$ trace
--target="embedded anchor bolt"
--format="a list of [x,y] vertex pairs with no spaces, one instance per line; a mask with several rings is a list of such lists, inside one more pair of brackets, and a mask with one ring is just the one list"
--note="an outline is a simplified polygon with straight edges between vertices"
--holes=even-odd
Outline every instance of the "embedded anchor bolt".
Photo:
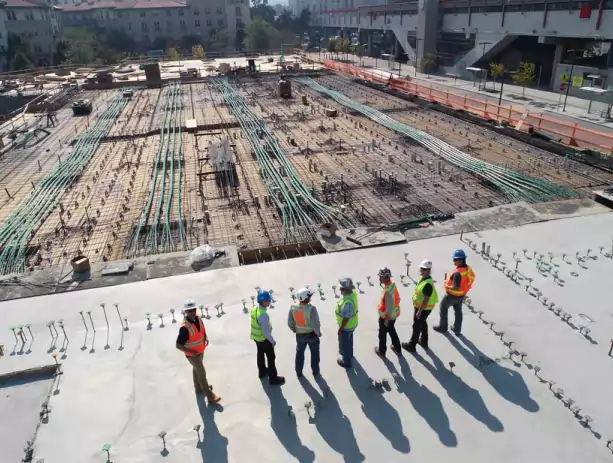
[[522,363],[527,355],[527,353],[525,352],[520,352],[520,356]]
[[583,417],[582,424],[587,428],[591,427],[590,426],[590,424],[593,420],[593,418],[591,416],[587,415]]
[[151,329],[152,325],[151,318],[151,314],[150,312],[146,312],[145,314],[147,322],[147,328],[150,329]]
[[129,330],[128,321],[127,317],[125,317],[123,318],[124,324],[124,329],[125,331]]
[[568,398],[566,402],[566,405],[570,410],[572,406],[575,402],[575,400],[571,398]]
[[102,451],[106,452],[107,456],[107,462],[110,462],[110,454],[111,444],[104,444],[102,448]]
[[214,307],[217,311],[217,317],[220,317],[221,316],[220,309],[221,308],[220,304],[216,304]]
[[562,398],[564,394],[564,390],[561,388],[557,388],[555,391],[554,396],[560,399],[562,399]]
[[93,312],[89,311],[87,312],[90,319],[90,323],[91,322],[94,333],[96,332],[96,331],[93,321],[91,313]]
[[162,439],[163,445],[163,449],[167,449],[166,448],[165,438],[167,434],[166,431],[162,431],[157,435]]
[[451,372],[453,372],[454,367],[455,369],[456,364],[453,362],[449,362],[449,367]]
[[200,440],[200,436],[199,432],[201,428],[201,425],[199,424],[195,424],[192,429],[197,433],[198,440]]
[[159,313],[158,316],[158,317],[160,320],[160,328],[162,328],[166,325],[164,325],[163,317],[163,313]]
[[535,375],[540,379],[542,379],[540,375],[539,374],[541,370],[541,367],[539,366],[535,366],[534,369]]
[[480,310],[482,311],[479,311],[477,312],[480,319],[482,319],[483,313],[484,315],[484,311]]
[[243,306],[243,312],[246,313],[248,312],[248,310],[246,306],[246,300],[244,299],[242,299],[241,302]]
[[334,284],[332,287],[335,297],[338,297],[337,288],[336,284],[335,286]]
[[124,326],[122,322],[122,317],[120,313],[119,307],[119,303],[115,302],[114,305],[116,309],[118,316],[120,320],[120,323],[122,323],[122,328],[125,330],[127,326],[127,324]]
[[549,389],[552,390],[553,385],[557,384],[556,383],[555,381],[551,380],[548,381]]
[[176,323],[175,313],[175,309],[171,307],[170,312],[172,316],[172,323]]
[[[360,287],[362,283],[361,281],[357,281],[356,284],[356,288],[357,286],[358,291],[361,291]],[[403,278],[401,275],[401,279]]]
[[571,407],[571,410],[575,416],[576,417],[578,417],[582,409],[580,407],[576,406],[575,407]]
[[252,303],[253,306],[255,303],[255,296],[250,296]]
[[369,285],[372,286],[373,286],[373,283],[371,282],[371,278],[370,276],[366,276],[366,280],[367,279]]

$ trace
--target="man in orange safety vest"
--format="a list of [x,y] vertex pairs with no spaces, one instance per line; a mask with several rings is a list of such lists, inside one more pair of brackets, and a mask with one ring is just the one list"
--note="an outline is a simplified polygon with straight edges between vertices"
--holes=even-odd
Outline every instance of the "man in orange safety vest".
[[176,343],[176,348],[184,353],[187,359],[193,368],[193,382],[196,394],[205,394],[209,403],[218,403],[222,398],[214,393],[207,380],[206,372],[203,362],[203,354],[209,342],[207,338],[206,331],[203,322],[197,314],[197,308],[196,303],[192,300],[186,300],[184,303],[184,310],[185,318],[180,328]]
[[378,333],[379,343],[374,352],[381,357],[385,357],[387,346],[387,335],[389,334],[392,344],[391,350],[398,354],[401,354],[401,344],[395,326],[396,320],[400,313],[400,298],[398,290],[395,283],[391,279],[392,274],[390,268],[384,267],[379,270],[378,275],[382,290],[380,301],[378,306],[379,324],[379,331]]
[[298,378],[301,378],[305,359],[305,351],[307,346],[309,347],[311,356],[311,368],[313,376],[316,377],[320,374],[320,340],[321,334],[320,322],[317,310],[315,306],[311,305],[311,298],[314,293],[307,288],[302,288],[297,291],[295,295],[299,303],[291,306],[288,317],[288,326],[296,335],[296,343],[295,370]]

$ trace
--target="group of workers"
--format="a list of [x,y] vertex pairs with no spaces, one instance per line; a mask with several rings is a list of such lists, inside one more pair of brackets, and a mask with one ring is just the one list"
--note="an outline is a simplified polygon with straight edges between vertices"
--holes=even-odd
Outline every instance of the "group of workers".
[[[388,334],[391,341],[391,350],[401,356],[402,348],[415,353],[417,344],[428,350],[428,327],[427,320],[439,299],[431,274],[433,263],[429,260],[423,260],[419,266],[420,278],[416,283],[412,298],[413,310],[412,333],[409,342],[401,343],[395,325],[400,313],[400,295],[389,268],[380,268],[378,275],[382,290],[378,307],[379,323],[378,344],[375,348],[375,353],[382,358],[386,356]],[[288,315],[288,327],[296,334],[295,372],[299,378],[303,376],[306,347],[311,351],[311,372],[316,378],[320,373],[320,340],[322,333],[318,310],[311,303],[313,292],[307,288],[301,288],[294,294],[296,303],[291,306]],[[183,352],[193,368],[193,378],[195,391],[206,395],[209,403],[218,403],[221,399],[208,383],[203,362],[203,354],[208,342],[204,325],[197,315],[197,307],[194,301],[189,300],[184,303],[185,317],[177,338],[176,347]],[[251,327],[250,338],[256,343],[258,375],[260,379],[267,378],[270,385],[283,385],[286,378],[279,376],[275,363],[275,340],[272,334],[272,326],[267,310],[273,300],[270,292],[260,290],[257,295],[257,305],[250,312]],[[455,318],[452,330],[457,335],[461,334],[463,300],[472,287],[476,277],[471,267],[467,265],[465,252],[459,248],[453,254],[454,270],[446,275],[444,284],[445,294],[440,303],[440,323],[432,329],[441,333],[448,331],[448,312],[450,307],[454,308]],[[353,357],[353,336],[358,324],[358,298],[352,278],[343,278],[338,281],[341,296],[336,304],[335,314],[338,326],[339,366],[351,369]]]

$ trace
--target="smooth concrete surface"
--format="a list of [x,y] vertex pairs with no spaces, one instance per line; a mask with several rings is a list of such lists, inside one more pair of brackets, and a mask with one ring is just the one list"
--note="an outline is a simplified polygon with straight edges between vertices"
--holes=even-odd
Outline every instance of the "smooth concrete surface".
[[[395,244],[406,242],[406,239],[402,233],[383,230],[379,228],[367,227],[359,227],[357,228],[344,230],[342,229],[337,231],[334,237],[323,237],[319,240],[326,252],[336,252],[376,246]],[[353,241],[346,239],[351,238]]]
[[49,396],[53,380],[52,376],[46,375],[37,375],[39,376],[18,377],[5,381],[0,380],[0,430],[0,436],[2,436],[2,443],[0,453],[0,459],[4,462],[21,462],[24,457],[24,450],[28,441],[33,442],[36,431],[40,421],[39,414],[42,404]]
[[[0,342],[7,352],[0,362],[0,373],[48,364],[50,352],[56,352],[63,365],[57,395],[52,396],[49,422],[40,426],[34,456],[47,462],[106,462],[102,446],[111,443],[111,462],[243,462],[255,457],[264,462],[454,461],[459,462],[609,462],[613,457],[604,440],[613,433],[613,403],[610,398],[613,358],[607,356],[613,325],[612,305],[608,303],[608,282],[613,272],[613,259],[598,254],[612,251],[613,214],[600,214],[465,235],[477,247],[483,239],[508,263],[514,251],[553,252],[563,287],[537,272],[532,260],[522,262],[519,271],[534,278],[532,285],[574,317],[570,322],[578,324],[582,313],[590,319],[592,342],[557,317],[529,293],[472,251],[457,235],[404,244],[230,268],[109,287],[0,303]],[[432,258],[437,286],[441,291],[444,273],[451,270],[450,254],[458,247],[466,248],[478,280],[470,294],[474,310],[483,312],[483,319],[497,323],[491,328],[465,307],[464,338],[430,332],[431,353],[407,354],[398,359],[391,351],[386,363],[372,352],[377,339],[378,268],[389,265],[399,283],[402,312],[397,325],[402,340],[410,337],[412,281],[404,287],[399,276],[406,271],[404,253],[409,253],[411,277],[416,278],[419,261]],[[210,343],[204,357],[209,379],[223,399],[223,407],[205,407],[195,399],[189,365],[174,345],[179,323],[173,324],[169,308],[179,309],[186,297],[208,306],[211,318],[205,320]],[[323,322],[321,381],[315,382],[310,374],[308,355],[302,383],[294,376],[294,337],[285,324],[291,301],[289,287],[323,284],[325,301],[313,296]],[[277,300],[270,312],[277,344],[278,369],[289,380],[280,390],[258,381],[253,342],[249,340],[250,317],[243,312],[242,298],[248,307],[256,286],[273,289]],[[332,288],[339,277],[348,275],[361,282],[360,323],[355,336],[355,368],[347,372],[336,365],[337,343],[333,310],[336,300]],[[31,323],[35,341],[12,355],[13,338],[8,325]],[[563,401],[553,396],[558,387],[593,419],[593,431],[583,426]],[[46,321],[64,319],[69,340],[67,351],[59,352],[65,341],[61,333],[53,348]],[[509,349],[495,332],[504,331],[503,341],[514,341],[512,348],[527,354],[523,361],[508,359]],[[369,390],[369,379],[389,379],[390,391]],[[592,249],[584,263],[562,264],[561,253],[583,256]],[[112,301],[118,301],[122,317],[128,318],[129,330],[123,331]],[[551,389],[534,374],[534,366],[541,366],[540,376],[557,382]],[[31,407],[31,400],[16,399],[15,409]],[[106,302],[109,331],[99,302]],[[218,317],[213,306],[222,302],[224,313]],[[144,312],[151,312],[152,326],[148,330]],[[157,435],[166,431],[166,451]],[[193,426],[204,424],[199,441]],[[0,433],[3,446],[14,437]],[[18,413],[13,416],[16,423],[28,417]],[[87,321],[88,331],[84,330],[80,309]],[[156,314],[164,313],[162,328]],[[97,330],[90,326],[89,310]],[[429,325],[438,321],[434,312]]]

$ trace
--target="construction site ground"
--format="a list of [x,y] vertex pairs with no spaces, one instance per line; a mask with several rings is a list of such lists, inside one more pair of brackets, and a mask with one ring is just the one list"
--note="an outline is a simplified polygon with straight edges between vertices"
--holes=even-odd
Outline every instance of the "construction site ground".
[[[171,83],[160,89],[137,89],[72,187],[58,198],[59,205],[32,234],[26,268],[67,267],[75,256],[86,255],[92,263],[166,252],[187,251],[207,242],[214,246],[235,246],[240,250],[265,248],[288,244],[277,209],[265,201],[268,192],[249,141],[212,80],[188,84]],[[350,112],[295,80],[291,100],[278,97],[277,76],[230,80],[231,85],[256,116],[262,118],[286,154],[300,181],[321,201],[347,213],[356,224],[374,226],[433,216],[438,217],[507,204],[509,200],[486,182],[447,163],[436,154],[362,116]],[[356,83],[337,74],[316,79],[320,84],[386,113],[394,119],[434,135],[478,159],[581,191],[587,196],[612,182],[613,175],[505,137],[491,129],[476,126]],[[8,149],[0,160],[0,184],[6,191],[0,201],[0,222],[5,222],[41,181],[69,155],[75,140],[94,124],[110,100],[120,97],[122,90],[84,91],[78,96],[91,99],[95,108],[89,117],[74,117],[69,106],[58,111],[56,124],[48,137],[29,141],[25,148]],[[220,187],[212,175],[207,152],[210,144],[228,138],[236,155],[237,188]],[[165,163],[157,157],[171,142],[175,154]],[[144,214],[149,202],[161,210],[169,205],[167,214]],[[161,245],[156,229],[168,225]],[[338,109],[337,117],[325,116],[325,108]],[[188,131],[187,122],[195,120],[197,128]],[[287,174],[277,165],[279,176]],[[165,117],[172,105],[172,116]]]
[[[613,323],[607,283],[613,267],[613,213],[600,213],[509,228],[420,240],[405,244],[221,269],[132,284],[4,302],[0,306],[1,375],[10,374],[22,384],[0,385],[2,411],[10,410],[11,432],[0,433],[3,455],[21,456],[27,441],[32,441],[32,461],[97,463],[107,461],[106,445],[112,462],[242,462],[256,455],[263,462],[338,462],[427,460],[469,462],[610,462],[613,408],[609,392]],[[377,305],[381,292],[375,275],[380,267],[389,266],[398,285],[402,310],[396,326],[403,341],[408,341],[412,322],[411,298],[421,259],[432,259],[435,285],[440,294],[445,273],[452,269],[451,254],[456,248],[465,248],[477,278],[464,307],[463,336],[430,332],[430,350],[378,358],[372,348],[377,344]],[[321,378],[312,378],[307,357],[303,380],[294,376],[294,335],[286,326],[292,290],[307,285],[324,291],[311,301],[319,310],[323,328]],[[210,342],[204,360],[210,382],[222,397],[222,406],[208,406],[193,394],[191,366],[174,346],[183,300],[191,297],[207,308],[201,311]],[[258,287],[274,290],[275,303],[269,311],[275,336],[278,370],[288,381],[279,389],[258,380],[254,344],[249,338],[251,298]],[[356,329],[354,367],[346,371],[337,365],[337,331],[334,313],[337,279],[348,275],[358,284],[360,326]],[[49,396],[41,397],[41,391],[23,371],[56,364],[60,374],[44,385]],[[9,326],[24,325],[25,341],[15,340]],[[428,321],[431,326],[438,322],[437,308]],[[46,325],[54,319],[58,335]],[[375,380],[384,387],[370,387]]]

